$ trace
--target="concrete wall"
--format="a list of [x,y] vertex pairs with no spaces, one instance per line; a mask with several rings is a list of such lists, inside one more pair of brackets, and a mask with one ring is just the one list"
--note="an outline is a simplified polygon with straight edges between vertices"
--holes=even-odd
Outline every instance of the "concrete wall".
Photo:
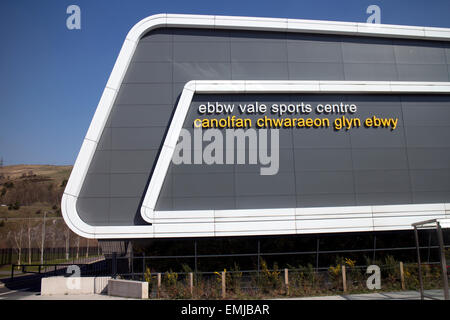
[[108,295],[113,296],[118,296],[122,297],[144,299],[148,299],[148,283],[146,282],[123,280],[110,279],[108,282]]
[[108,285],[108,281],[111,277],[67,277],[60,276],[56,277],[41,278],[41,295],[45,296],[50,295],[73,295],[94,294],[98,294],[105,293]]

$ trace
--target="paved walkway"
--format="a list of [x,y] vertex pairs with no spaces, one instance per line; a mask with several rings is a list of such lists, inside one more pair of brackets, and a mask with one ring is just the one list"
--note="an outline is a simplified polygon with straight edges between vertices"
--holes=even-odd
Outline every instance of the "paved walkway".
[[[363,294],[336,295],[332,296],[303,297],[301,298],[289,298],[289,300],[420,300],[420,292],[416,291],[403,291],[399,292],[378,292]],[[425,300],[444,300],[444,295],[443,290],[425,290]]]
[[[416,291],[404,291],[402,292],[379,292],[364,294],[337,295],[333,296],[303,297],[305,298],[293,298],[279,299],[282,300],[420,300],[420,293]],[[62,295],[42,296],[38,293],[18,290],[16,291],[10,291],[0,292],[0,300],[135,300],[119,297],[114,297],[106,295],[93,294],[87,295]],[[443,290],[425,290],[425,300],[443,300]]]
[[38,293],[32,292],[28,292],[25,290],[15,290],[1,293],[0,294],[0,301],[3,300],[136,300],[132,299],[120,297],[116,297],[105,295],[96,294],[82,295],[60,295],[42,296]]

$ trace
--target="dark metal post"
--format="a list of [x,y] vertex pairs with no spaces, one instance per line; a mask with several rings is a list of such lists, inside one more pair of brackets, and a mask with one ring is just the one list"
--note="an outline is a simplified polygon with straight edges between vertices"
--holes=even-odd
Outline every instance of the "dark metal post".
[[428,244],[427,262],[429,263],[430,261],[430,254],[431,238],[431,228],[428,233],[429,233]]
[[146,280],[145,279],[145,274],[146,270],[145,269],[145,252],[143,252],[142,257],[142,278],[143,280],[142,281]]
[[372,263],[374,263],[376,256],[376,235],[374,235],[373,251],[373,256]]
[[11,279],[13,279],[14,275],[14,270],[15,264],[12,264],[11,267]]
[[442,277],[444,289],[444,298],[445,300],[449,300],[449,294],[448,289],[449,291],[448,283],[447,268],[446,261],[444,244],[443,239],[442,230],[439,222],[437,221],[436,223],[438,240],[439,244],[440,253],[440,257],[442,272]]
[[117,273],[117,253],[115,252],[113,252],[112,257],[112,278],[115,279],[116,279]]
[[316,271],[318,271],[319,263],[319,246],[320,240],[318,237],[316,241],[317,242],[316,245]]
[[131,271],[132,276],[132,280],[134,280],[134,256],[133,249],[131,249],[130,255]]
[[420,251],[418,233],[417,228],[418,227],[414,226],[414,230],[416,247],[418,263],[418,270],[420,286],[420,292],[421,300],[424,300],[424,292],[423,285],[422,272],[420,255]]
[[260,240],[258,240],[257,245],[257,267],[258,275],[259,277],[260,269]]
[[194,240],[194,268],[196,277],[197,279],[197,270],[198,272],[197,267],[198,267],[197,264],[197,242],[198,241]]

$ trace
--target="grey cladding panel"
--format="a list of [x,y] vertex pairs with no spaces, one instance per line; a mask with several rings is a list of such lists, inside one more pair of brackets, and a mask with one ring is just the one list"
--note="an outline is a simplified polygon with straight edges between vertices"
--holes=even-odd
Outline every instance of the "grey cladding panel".
[[345,63],[371,63],[394,64],[395,62],[394,48],[393,48],[391,40],[379,39],[364,40],[360,39],[354,39],[356,40],[343,41],[342,46],[343,58]]
[[[251,31],[162,28],[150,32],[140,40],[96,150],[77,204],[82,220],[93,225],[141,224],[139,208],[178,98],[186,82],[192,80],[257,80],[380,80],[449,81],[450,45],[446,43],[410,40]],[[372,115],[400,118],[396,131],[361,128],[349,131],[336,132],[331,129],[283,129],[280,133],[280,170],[277,176],[259,176],[259,165],[191,165],[171,166],[157,204],[157,210],[213,209],[298,207],[438,202],[450,202],[450,157],[449,120],[450,100],[449,96],[333,95],[231,95],[219,97],[195,97],[193,108],[203,101],[213,100],[240,103],[263,101],[267,103],[304,101],[314,104],[322,102],[353,101],[359,106],[358,116],[362,118]],[[196,115],[191,109],[184,127],[189,127]]]
[[405,81],[449,81],[449,76],[446,64],[397,64],[398,76],[398,80]]
[[111,127],[165,127],[170,120],[171,117],[174,110],[172,105],[116,105],[116,107],[112,113],[112,120],[110,124]]
[[368,193],[391,192],[401,192],[410,191],[410,180],[409,175],[407,170],[363,170],[355,172],[355,188],[357,193]]
[[116,99],[116,104],[172,104],[172,88],[171,84],[161,83],[141,84],[143,83],[126,83],[121,86],[120,90]]
[[289,78],[288,74],[288,66],[286,62],[237,62],[235,61],[231,63],[231,72],[233,80],[281,80]]
[[142,196],[144,192],[145,187],[147,180],[147,173],[128,173],[126,174],[111,174],[110,187],[110,193],[112,197],[136,197],[136,195]]
[[174,42],[173,46],[173,56],[174,62],[229,62],[230,58],[230,47],[229,43],[223,42],[208,42],[205,46],[205,42]]
[[302,130],[293,130],[294,146],[296,148],[329,148],[333,149],[348,148],[350,147],[350,138],[349,133],[344,131],[336,132],[329,128],[310,128]]
[[289,79],[292,80],[344,80],[344,67],[342,63],[318,62],[291,62],[288,64],[289,68]]
[[139,150],[158,149],[162,143],[163,137],[164,137],[165,127],[121,127],[119,128],[112,128],[112,139],[111,148],[114,150]]
[[262,196],[240,196],[236,198],[236,209],[256,209],[275,208],[279,208],[288,207],[292,208],[296,207],[296,200],[294,195],[285,195],[287,196],[279,195],[273,195],[267,196],[266,194]]
[[173,59],[173,47],[172,42],[143,42],[141,41],[138,45],[138,47],[134,56],[133,59],[134,62],[166,62],[170,63]]
[[286,62],[286,52],[285,48],[286,44],[278,41],[271,42],[268,41],[264,42],[231,42],[231,61],[248,62]]
[[255,173],[237,173],[235,178],[236,182],[236,193],[240,196],[253,196],[258,195],[262,196],[281,195],[291,195],[295,194],[295,178],[293,173],[278,173],[277,175],[265,176],[261,176],[258,171]]
[[352,152],[353,164],[355,170],[386,170],[397,169],[408,170],[408,160],[405,148],[362,148],[360,149],[354,148]]
[[413,191],[418,192],[443,191],[450,191],[450,186],[449,182],[450,178],[450,170],[446,169],[438,169],[434,170],[411,170],[411,176]]
[[[380,205],[392,205],[399,204],[416,203],[412,201],[411,193],[407,192],[379,192],[375,193],[360,193],[356,194],[356,205],[373,205],[374,202]],[[425,203],[428,201],[422,201],[418,203]],[[432,201],[435,202],[437,201]]]
[[320,171],[327,167],[328,170],[345,171],[352,170],[352,156],[351,149],[331,149],[327,148],[319,149],[311,149],[304,148],[300,149],[295,149],[295,171]]
[[296,172],[296,184],[298,195],[307,194],[317,194],[340,193],[354,193],[353,176],[352,171],[327,171],[322,171],[318,172],[302,171]]
[[201,196],[199,197],[180,197],[173,199],[173,210],[210,210],[212,207],[218,210],[222,209],[226,210],[227,209],[235,209],[235,197],[225,197]]
[[77,200],[77,211],[80,217],[84,221],[89,221],[90,224],[97,225],[102,225],[109,224],[109,212],[110,206],[109,201],[110,201],[109,197],[105,197],[85,198],[82,197]]
[[297,207],[317,207],[338,206],[351,206],[356,205],[355,199],[355,195],[352,193],[325,193],[323,194],[303,194],[297,197]]
[[[173,76],[174,82],[181,83],[180,88],[181,89],[187,81],[198,79],[207,80],[215,80],[219,79],[224,80],[231,80],[231,69],[229,63],[219,62],[176,62],[173,66]],[[180,90],[173,90],[176,95],[181,94]]]
[[413,41],[395,40],[394,45],[395,56],[398,63],[411,64],[445,64],[445,52],[442,44],[438,43],[436,45],[432,46],[425,45],[424,42],[417,41]]
[[123,83],[172,83],[172,63],[150,62],[136,62],[130,64],[127,75],[124,79]]
[[342,56],[341,43],[337,41],[303,40],[305,41],[298,40],[294,41],[290,39],[287,43],[287,53],[289,62],[307,62],[311,63],[315,62],[340,63],[342,62]]
[[379,81],[387,79],[393,79],[397,80],[398,76],[398,73],[396,69],[396,65],[393,63],[346,63],[344,66],[344,71],[345,79],[371,81]]
[[[233,196],[234,192],[234,180],[232,175],[225,173],[218,173],[214,174],[208,173],[202,173],[200,174],[174,174],[174,191],[173,193],[174,197],[188,197],[211,196],[215,197],[226,196]],[[211,183],[211,181],[217,181],[217,183]]]
[[450,148],[434,148],[427,147],[423,148],[408,148],[408,153],[409,165],[411,169],[450,169]]
[[118,150],[110,151],[110,173],[148,173],[154,165],[158,152],[158,148],[153,150]]

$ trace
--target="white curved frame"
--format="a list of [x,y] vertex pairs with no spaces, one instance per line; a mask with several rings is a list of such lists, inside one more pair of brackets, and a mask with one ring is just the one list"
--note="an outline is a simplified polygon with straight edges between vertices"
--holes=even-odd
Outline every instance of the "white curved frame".
[[162,27],[174,27],[230,29],[356,35],[365,36],[409,38],[431,40],[450,40],[450,29],[436,28],[306,20],[240,17],[158,14],[146,18],[139,22],[130,30],[122,47],[90,125],[63,195],[61,208],[65,221],[72,230],[83,237],[102,239],[128,238],[179,237],[210,236],[223,235],[282,234],[409,229],[411,223],[420,219],[443,218],[450,209],[450,204],[407,205],[391,206],[364,206],[344,207],[238,210],[164,211],[163,217],[153,210],[181,127],[194,92],[224,93],[255,92],[333,92],[362,93],[366,92],[391,93],[401,92],[450,93],[450,83],[446,82],[323,81],[192,81],[186,84],[178,105],[146,194],[141,212],[142,218],[154,225],[136,226],[92,226],[82,221],[77,213],[76,202],[98,143],[125,74],[140,38],[150,30]]

